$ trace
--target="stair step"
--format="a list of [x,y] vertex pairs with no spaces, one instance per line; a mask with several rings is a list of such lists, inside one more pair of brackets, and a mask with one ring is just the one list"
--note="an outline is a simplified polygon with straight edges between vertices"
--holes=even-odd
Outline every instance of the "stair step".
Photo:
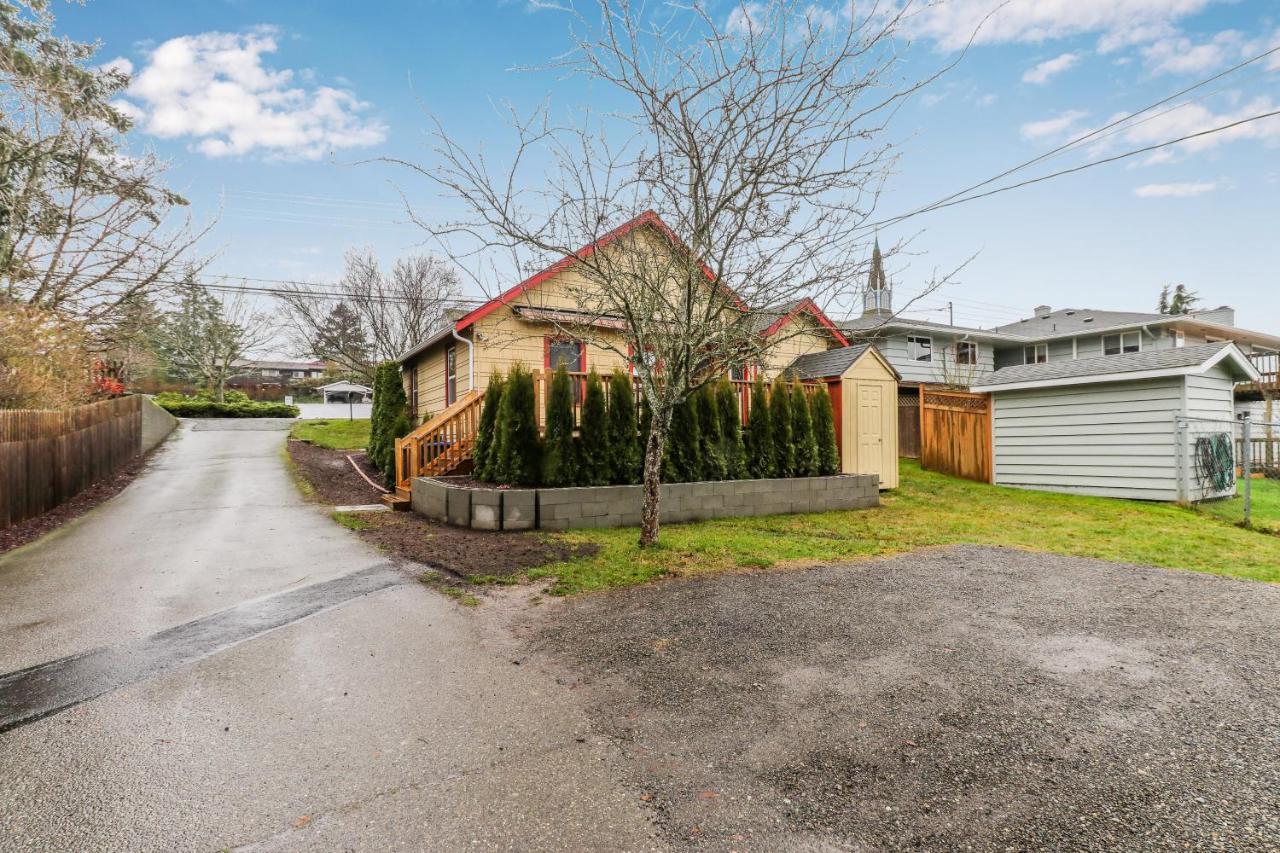
[[409,493],[405,490],[399,490],[382,495],[380,499],[381,503],[393,510],[400,511],[406,511],[411,509],[411,498]]

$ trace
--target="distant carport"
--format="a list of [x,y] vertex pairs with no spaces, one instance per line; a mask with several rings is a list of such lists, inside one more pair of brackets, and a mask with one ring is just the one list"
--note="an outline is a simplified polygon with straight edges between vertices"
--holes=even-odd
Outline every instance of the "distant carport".
[[322,386],[317,389],[322,395],[324,403],[336,402],[345,403],[366,402],[372,399],[372,388],[347,381],[339,381]]

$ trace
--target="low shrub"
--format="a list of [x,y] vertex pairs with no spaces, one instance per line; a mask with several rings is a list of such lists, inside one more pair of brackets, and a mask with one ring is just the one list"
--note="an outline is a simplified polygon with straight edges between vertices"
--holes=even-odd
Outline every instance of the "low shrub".
[[297,418],[300,413],[299,407],[278,403],[253,401],[245,394],[235,391],[227,391],[224,400],[220,402],[213,399],[211,395],[204,392],[191,396],[170,392],[158,394],[153,398],[155,403],[176,417],[243,418]]

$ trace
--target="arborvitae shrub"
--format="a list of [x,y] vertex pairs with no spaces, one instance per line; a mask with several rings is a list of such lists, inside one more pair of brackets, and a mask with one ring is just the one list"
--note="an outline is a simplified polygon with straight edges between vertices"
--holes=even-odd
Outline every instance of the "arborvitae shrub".
[[719,413],[713,387],[709,385],[699,390],[693,397],[698,416],[699,428],[699,449],[698,458],[700,479],[715,481],[727,479],[727,467],[723,452]]
[[593,368],[586,379],[579,429],[580,440],[578,446],[578,484],[590,486],[601,486],[610,484],[611,475],[608,452],[607,415],[604,386],[598,373]]
[[727,479],[742,479],[748,476],[748,469],[742,434],[739,400],[733,384],[727,379],[723,379],[715,385],[714,393],[720,425],[722,454],[724,458]]
[[769,406],[774,452],[776,477],[795,477],[795,450],[791,420],[791,396],[786,383],[778,379],[772,385],[769,397]]
[[395,485],[395,440],[408,434],[411,429],[407,408],[407,401],[398,365],[394,362],[386,362],[378,366],[375,376],[374,400],[371,415],[371,429],[367,455],[372,463],[383,475],[386,486],[392,489]]
[[623,370],[615,370],[610,378],[607,423],[607,453],[609,481],[614,484],[630,484],[639,482],[642,450],[640,444],[632,379]]
[[809,397],[814,434],[818,455],[818,474],[822,476],[834,475],[840,471],[839,455],[834,425],[834,414],[831,400],[825,385],[820,385],[818,392]]
[[563,364],[554,372],[547,395],[541,471],[541,485],[549,487],[564,487],[577,485],[577,460],[574,433],[573,391],[571,381]]
[[673,409],[664,455],[663,482],[687,482],[696,481],[700,476],[700,466],[698,461],[699,437],[699,421],[694,397],[690,394]]
[[794,476],[803,477],[817,476],[818,471],[818,449],[813,431],[811,415],[804,387],[798,382],[794,382],[790,389],[793,442],[795,450],[795,459]]
[[473,475],[477,480],[488,481],[493,479],[493,468],[496,457],[498,412],[500,407],[504,383],[502,375],[495,370],[489,381],[485,395],[482,413],[477,429],[477,435],[473,452]]
[[510,370],[506,381],[498,414],[497,439],[497,459],[492,479],[515,485],[530,486],[537,485],[540,473],[540,460],[541,450],[536,421],[534,385],[532,375],[517,362]]
[[744,440],[749,476],[756,479],[771,478],[776,476],[776,466],[770,407],[767,393],[762,378],[757,377],[752,387],[749,416],[745,429]]

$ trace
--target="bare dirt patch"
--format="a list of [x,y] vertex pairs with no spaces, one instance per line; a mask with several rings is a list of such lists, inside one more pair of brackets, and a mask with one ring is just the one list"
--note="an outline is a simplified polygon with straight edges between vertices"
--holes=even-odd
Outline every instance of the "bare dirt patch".
[[513,624],[535,660],[557,672],[587,706],[595,727],[624,753],[635,794],[654,811],[666,845],[675,849],[742,850],[1277,849],[1280,827],[1280,589],[1261,583],[996,548],[970,546],[923,551],[885,560],[802,571],[694,578],[570,599],[516,613]]
[[[412,512],[392,513],[361,513],[352,526],[360,536],[378,547],[399,558],[442,569],[465,578],[482,581],[518,579],[527,569],[594,553],[596,545],[572,545],[547,534],[475,531],[434,523]],[[299,474],[311,487],[318,501],[335,506],[377,503],[381,495],[353,470],[345,452],[322,448],[291,439],[288,444],[288,452]],[[362,454],[352,454],[376,482],[379,477]]]
[[61,505],[45,513],[0,530],[0,553],[19,547],[35,540],[87,512],[118,494],[132,482],[144,469],[149,455],[134,458],[112,475],[92,485]]
[[381,482],[381,476],[369,463],[364,453],[360,451],[338,451],[320,447],[301,441],[290,439],[288,443],[288,453],[298,472],[313,488],[317,500],[336,506],[370,504],[378,502],[383,493],[369,485],[354,469],[346,457],[351,456],[374,482]]
[[362,537],[389,552],[406,559],[445,569],[469,579],[518,579],[526,569],[590,554],[596,549],[594,545],[570,545],[551,536],[529,533],[476,531],[434,523],[414,513],[402,512],[371,515],[364,518],[366,525],[359,532]]

